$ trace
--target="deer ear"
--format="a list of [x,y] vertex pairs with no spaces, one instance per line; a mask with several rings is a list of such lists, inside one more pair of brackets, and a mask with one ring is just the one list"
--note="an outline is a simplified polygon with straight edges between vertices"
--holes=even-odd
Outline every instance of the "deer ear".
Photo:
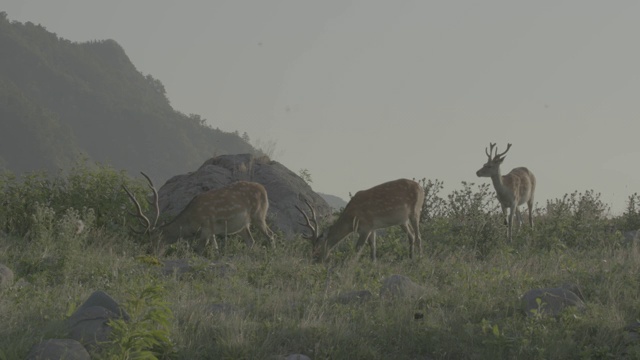
[[502,156],[504,157],[501,157],[495,160],[495,163],[499,164],[503,164],[502,163],[506,157],[507,156]]

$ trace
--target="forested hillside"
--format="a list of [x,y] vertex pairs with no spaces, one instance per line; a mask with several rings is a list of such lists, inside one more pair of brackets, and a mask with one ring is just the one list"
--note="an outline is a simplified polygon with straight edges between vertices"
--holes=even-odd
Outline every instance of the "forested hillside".
[[9,20],[6,12],[0,12],[0,168],[17,173],[35,170],[55,170],[68,167],[80,158],[86,158],[135,173],[143,169],[159,182],[177,174],[196,169],[206,159],[219,154],[255,152],[254,148],[234,132],[226,132],[206,126],[204,119],[197,115],[186,115],[173,109],[166,96],[164,87],[160,81],[137,70],[118,43],[112,40],[77,43],[59,37],[42,26]]

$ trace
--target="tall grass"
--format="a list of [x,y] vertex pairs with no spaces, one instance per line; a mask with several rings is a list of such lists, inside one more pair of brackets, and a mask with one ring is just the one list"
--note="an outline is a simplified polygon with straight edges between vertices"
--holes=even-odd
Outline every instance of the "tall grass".
[[[119,193],[122,181],[144,197],[144,187],[107,167],[79,167],[72,173],[41,181],[44,177],[2,178],[4,211],[0,215],[0,262],[14,269],[18,281],[10,288],[0,289],[0,359],[24,358],[32,345],[44,338],[64,337],[63,321],[95,290],[104,290],[134,313],[154,314],[156,321],[119,325],[109,348],[97,356],[131,358],[145,350],[143,344],[130,334],[167,330],[169,336],[147,353],[160,358],[191,359],[271,359],[299,352],[316,359],[590,359],[640,356],[640,346],[623,328],[640,317],[639,294],[640,249],[622,235],[640,225],[636,194],[630,196],[627,212],[613,219],[595,191],[574,192],[536,209],[534,231],[526,226],[516,232],[513,242],[506,242],[506,228],[490,187],[463,182],[461,188],[441,197],[439,181],[422,181],[428,196],[422,224],[424,247],[422,258],[410,260],[403,231],[391,227],[380,236],[378,261],[374,263],[366,257],[354,257],[355,238],[348,238],[336,248],[327,265],[310,262],[310,246],[302,238],[279,242],[275,250],[258,247],[247,249],[239,239],[231,239],[224,256],[212,250],[203,256],[186,249],[174,253],[191,260],[195,270],[185,274],[162,275],[156,260],[166,260],[145,244],[145,238],[127,235],[126,197]],[[525,316],[519,307],[518,297],[529,289],[560,286],[566,282],[579,286],[586,301],[586,311],[568,310],[561,317]],[[424,287],[421,297],[388,300],[378,296],[385,277],[401,273]],[[369,301],[344,304],[335,300],[339,294],[354,290],[368,290],[374,295]],[[210,271],[210,262],[229,266],[226,272]],[[135,298],[151,291],[153,301],[131,302]],[[77,233],[77,220],[84,221],[84,231]],[[153,313],[165,306],[169,313]]]

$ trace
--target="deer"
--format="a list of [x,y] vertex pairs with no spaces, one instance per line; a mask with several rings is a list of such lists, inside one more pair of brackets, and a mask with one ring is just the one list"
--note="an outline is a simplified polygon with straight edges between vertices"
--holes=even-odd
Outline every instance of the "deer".
[[217,248],[216,235],[229,235],[239,233],[243,237],[247,247],[252,248],[255,242],[250,230],[252,224],[270,240],[271,247],[275,248],[274,232],[266,225],[266,217],[269,205],[266,189],[260,183],[245,181],[238,181],[219,189],[212,189],[195,196],[181,212],[171,220],[158,226],[157,222],[160,215],[158,200],[158,193],[149,176],[141,172],[153,194],[153,200],[149,202],[154,211],[153,221],[143,214],[142,207],[132,192],[123,183],[122,187],[136,208],[136,213],[131,212],[140,222],[145,229],[141,231],[131,228],[136,233],[160,237],[171,243],[181,239],[190,239],[198,237],[204,248],[209,241]]
[[[520,226],[522,226],[522,217],[518,207],[526,203],[529,211],[529,224],[533,229],[533,217],[532,213],[534,201],[534,195],[536,184],[536,179],[533,173],[525,167],[519,167],[512,169],[507,175],[501,175],[500,166],[504,160],[506,154],[513,144],[509,143],[506,150],[499,154],[495,143],[490,143],[490,148],[484,150],[489,160],[475,173],[479,177],[490,177],[496,192],[497,198],[500,204],[508,228],[507,231],[508,240],[512,242],[512,228],[514,215],[516,215]],[[495,155],[492,154],[495,147]],[[507,216],[507,209],[509,209],[509,213]]]
[[404,230],[408,237],[410,257],[414,258],[416,244],[418,254],[421,255],[422,247],[419,223],[425,195],[423,189],[417,182],[406,179],[398,179],[378,185],[366,190],[358,191],[350,200],[340,215],[326,231],[321,233],[319,228],[315,210],[308,201],[305,201],[310,211],[310,216],[298,206],[295,206],[304,218],[304,222],[298,223],[311,231],[310,235],[302,233],[302,237],[311,241],[312,245],[312,257],[315,262],[326,261],[331,250],[347,236],[353,232],[359,233],[359,237],[356,245],[357,257],[359,257],[363,246],[367,241],[370,248],[372,261],[376,262],[376,230],[398,225]]

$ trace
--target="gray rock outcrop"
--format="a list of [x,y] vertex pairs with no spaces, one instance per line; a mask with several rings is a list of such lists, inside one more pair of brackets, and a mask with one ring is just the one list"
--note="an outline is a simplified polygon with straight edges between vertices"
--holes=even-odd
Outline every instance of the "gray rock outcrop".
[[628,244],[637,244],[640,240],[640,230],[634,230],[630,231],[627,231],[623,234],[625,243]]
[[111,329],[108,325],[109,319],[120,319],[129,320],[130,318],[124,309],[120,307],[116,301],[107,294],[102,291],[95,291],[67,320],[67,324],[70,338],[78,341],[86,346],[94,346],[101,342],[108,340]]
[[213,189],[217,189],[239,180],[256,182],[262,184],[267,191],[269,202],[267,221],[272,229],[282,231],[287,237],[302,232],[303,228],[299,223],[302,219],[295,206],[306,207],[304,200],[309,201],[316,210],[319,219],[331,213],[331,208],[323,198],[312,190],[304,180],[281,164],[271,160],[267,156],[257,157],[250,154],[240,154],[236,155],[222,155],[207,160],[200,168],[193,172],[175,176],[167,181],[159,190],[159,204],[162,215],[171,218],[176,215],[185,208],[192,198],[201,193]]
[[534,289],[527,292],[520,298],[520,306],[527,316],[543,315],[558,316],[568,307],[575,307],[579,310],[583,310],[585,306],[580,290],[576,286],[568,285],[564,285],[556,288],[550,288]]
[[26,357],[27,360],[89,360],[91,359],[90,355],[80,342],[70,339],[47,339],[33,346]]
[[406,276],[396,274],[388,277],[384,280],[380,292],[380,297],[387,300],[394,299],[407,299],[420,297],[427,292],[426,288],[416,283]]
[[12,270],[3,264],[0,263],[0,288],[10,286],[13,284],[14,280],[14,274]]

